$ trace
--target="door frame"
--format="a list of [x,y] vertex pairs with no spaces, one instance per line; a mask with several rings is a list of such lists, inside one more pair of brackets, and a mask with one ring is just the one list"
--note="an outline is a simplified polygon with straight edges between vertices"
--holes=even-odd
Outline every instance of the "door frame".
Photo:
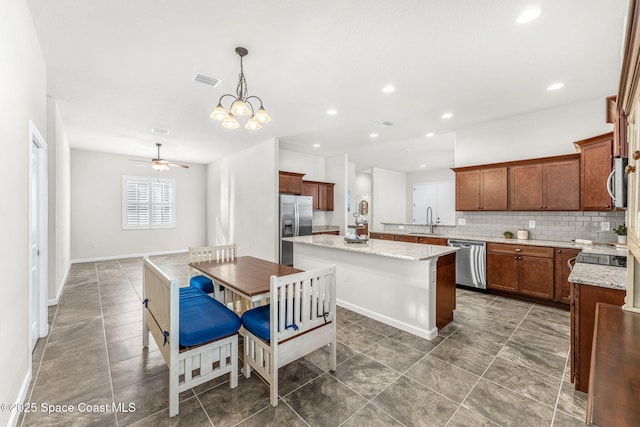
[[[34,149],[38,158],[38,169],[37,173],[38,183],[38,202],[39,206],[38,225],[38,245],[40,253],[38,259],[39,283],[32,283],[31,267],[34,261],[30,249],[29,254],[29,291],[28,295],[29,307],[29,329],[28,344],[31,351],[31,324],[37,319],[39,338],[47,335],[49,329],[47,307],[48,291],[48,207],[47,144],[33,121],[29,121],[29,149],[31,154]],[[31,296],[35,291],[38,296],[38,313],[31,313]],[[29,190],[29,221],[31,221],[33,208],[32,203],[31,184]],[[32,170],[31,156],[29,156],[29,178],[31,182],[36,172]],[[29,227],[29,246],[33,238],[31,234],[31,227]]]

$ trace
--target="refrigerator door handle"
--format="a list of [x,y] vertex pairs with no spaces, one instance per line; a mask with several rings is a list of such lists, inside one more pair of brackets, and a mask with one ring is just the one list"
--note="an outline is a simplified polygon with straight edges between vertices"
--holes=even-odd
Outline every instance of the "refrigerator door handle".
[[299,211],[298,204],[296,203],[294,203],[294,236],[299,236]]

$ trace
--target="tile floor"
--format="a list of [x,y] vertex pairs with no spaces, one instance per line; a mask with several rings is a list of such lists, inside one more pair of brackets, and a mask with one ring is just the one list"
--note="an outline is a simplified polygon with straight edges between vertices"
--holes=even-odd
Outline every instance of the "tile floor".
[[[141,346],[141,262],[139,258],[72,265],[60,305],[50,308],[51,334],[38,342],[33,357],[33,379],[27,400],[42,405],[74,405],[75,412],[64,412],[63,407],[23,414],[17,425],[30,426],[54,425],[155,426],[173,425],[204,426],[478,426],[581,426],[585,417],[586,395],[575,391],[568,379],[569,316],[567,312],[533,304],[458,289],[455,322],[444,329],[436,339],[428,341],[342,308],[338,309],[338,366],[336,372],[328,372],[328,352],[320,350],[285,367],[280,374],[280,402],[276,409],[269,405],[267,387],[255,374],[248,380],[241,376],[237,388],[230,391],[226,377],[182,393],[179,417],[168,418],[168,371],[155,344],[144,350]],[[153,257],[170,276],[187,281],[187,254]],[[135,410],[111,412],[111,402],[135,405]],[[79,412],[80,403],[97,410]],[[100,405],[107,405],[110,411],[102,413]]]

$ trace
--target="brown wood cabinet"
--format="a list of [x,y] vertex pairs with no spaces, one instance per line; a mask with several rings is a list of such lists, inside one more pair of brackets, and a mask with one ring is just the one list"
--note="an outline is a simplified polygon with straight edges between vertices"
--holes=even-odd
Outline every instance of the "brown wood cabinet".
[[326,211],[334,211],[334,183],[321,182],[315,181],[302,181],[302,194],[304,195],[313,197],[313,210]]
[[608,133],[580,141],[573,142],[580,152],[581,157],[580,176],[581,202],[581,210],[590,211],[604,211],[612,209],[612,201],[606,186],[608,177],[611,172],[613,165],[612,157],[613,153],[613,133]]
[[453,313],[456,307],[456,277],[455,279],[456,269],[455,265],[456,257],[456,253],[446,255],[442,256],[437,259],[436,287],[436,325],[439,330],[448,324],[453,321]]
[[376,232],[371,232],[370,235],[370,239],[376,239],[393,241],[395,236],[393,235],[395,234]]
[[420,238],[420,243],[424,244],[437,245],[444,246],[448,246],[448,243],[446,238],[433,237],[424,237],[424,236]]
[[323,231],[319,232],[314,232],[311,234],[316,235],[324,234],[331,235],[340,235],[339,231]]
[[554,291],[554,254],[552,248],[523,245],[494,243],[487,243],[487,289],[510,292],[540,299],[553,300]]
[[558,210],[580,210],[580,194],[578,190],[580,175],[580,155],[573,155],[545,161],[517,164],[509,167],[509,182],[510,186],[509,209],[515,211]]
[[394,235],[394,240],[397,241],[415,243],[420,243],[420,241],[421,237],[417,235]]
[[303,188],[303,179],[304,174],[296,173],[292,172],[280,171],[279,174],[279,192],[282,194],[294,194],[298,195],[302,194]]
[[616,289],[572,283],[571,306],[571,379],[575,386],[576,390],[588,392],[592,346],[595,318],[596,306],[598,302],[620,306],[624,304],[625,291]]
[[475,211],[479,210],[494,211],[500,211],[507,210],[508,205],[507,201],[508,197],[507,190],[507,167],[489,167],[487,168],[455,168],[456,176],[456,210],[461,211]]
[[569,275],[571,271],[569,267],[568,262],[579,254],[581,250],[564,248],[555,248],[554,289],[554,301],[566,304],[570,304],[571,285],[568,280]]

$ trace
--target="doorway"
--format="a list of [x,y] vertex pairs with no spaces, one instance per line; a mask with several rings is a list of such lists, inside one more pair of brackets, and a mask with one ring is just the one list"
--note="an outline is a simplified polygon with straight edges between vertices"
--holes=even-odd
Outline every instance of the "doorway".
[[29,121],[30,162],[29,169],[30,182],[29,197],[29,240],[30,244],[29,267],[29,290],[28,294],[29,304],[29,347],[32,352],[39,337],[47,336],[48,330],[47,299],[48,292],[47,239],[47,166],[46,143],[34,123]]

